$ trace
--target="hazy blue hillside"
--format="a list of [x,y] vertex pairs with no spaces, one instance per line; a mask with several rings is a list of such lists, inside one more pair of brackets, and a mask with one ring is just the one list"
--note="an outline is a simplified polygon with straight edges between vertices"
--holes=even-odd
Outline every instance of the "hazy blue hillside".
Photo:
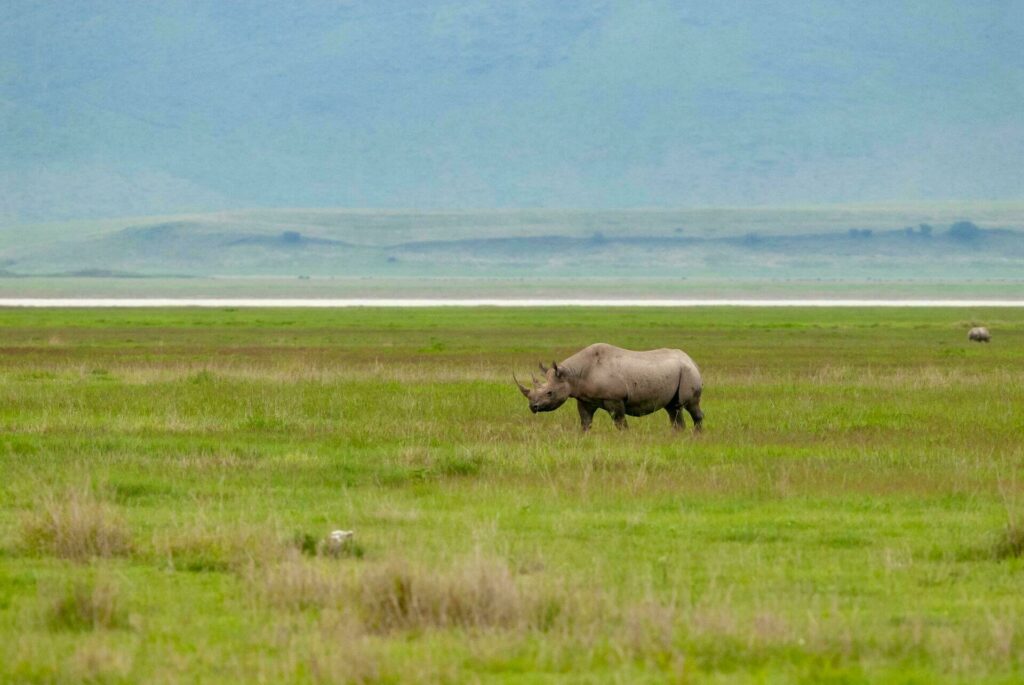
[[896,200],[1021,198],[1024,191],[1024,128],[1024,1],[865,3],[811,0],[657,2],[535,1],[529,2],[160,2],[7,0],[0,9],[0,223],[249,207],[288,206],[408,207],[781,205]]
[[968,222],[962,208],[831,208],[780,210],[640,210],[598,211],[538,210],[474,212],[392,212],[304,210],[253,210],[39,227],[42,241],[33,226],[0,231],[0,268],[9,277],[49,275],[225,276],[438,277],[730,278],[741,279],[818,278],[971,280],[1024,278],[1024,204],[982,207]]

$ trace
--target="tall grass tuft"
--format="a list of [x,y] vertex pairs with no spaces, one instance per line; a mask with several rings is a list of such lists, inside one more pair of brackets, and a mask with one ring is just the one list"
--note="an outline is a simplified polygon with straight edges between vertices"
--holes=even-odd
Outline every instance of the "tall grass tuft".
[[48,608],[46,622],[51,629],[60,630],[90,630],[119,628],[126,626],[126,615],[118,588],[107,581],[92,579],[74,581],[59,591]]
[[130,676],[135,659],[134,652],[115,647],[101,634],[94,634],[94,637],[76,636],[74,650],[69,659],[64,660],[63,679],[57,682],[112,684],[123,683],[127,685],[137,681]]
[[128,527],[116,509],[107,503],[97,498],[91,488],[84,486],[57,492],[50,491],[42,495],[37,507],[25,516],[22,522],[21,534],[23,545],[30,550],[76,561],[84,561],[94,557],[110,557],[128,554],[131,549],[131,536]]
[[1024,519],[1020,514],[1013,494],[1016,490],[1015,477],[1008,487],[1000,480],[999,489],[1006,515],[1006,522],[1005,526],[997,538],[993,548],[993,554],[997,560],[1024,557]]
[[272,524],[262,527],[252,524],[226,524],[207,517],[204,512],[199,512],[192,520],[179,523],[172,529],[160,531],[154,535],[152,544],[155,551],[165,562],[167,568],[192,572],[217,572],[240,571],[252,566],[260,567],[279,559],[290,549],[280,538]]
[[271,606],[293,610],[320,609],[343,606],[344,579],[334,570],[306,560],[299,553],[293,553],[280,563],[261,568],[252,567],[247,574],[258,596]]
[[1024,556],[1024,527],[1020,523],[1013,521],[1009,521],[997,539],[994,546],[993,553],[997,559],[1003,559],[1016,558]]
[[319,621],[311,640],[306,641],[306,648],[297,650],[297,656],[304,661],[313,684],[344,683],[359,685],[364,683],[389,682],[383,670],[384,663],[379,653],[351,615],[332,614],[328,612]]
[[507,565],[499,561],[476,556],[448,573],[433,573],[397,561],[365,572],[361,577],[360,602],[367,627],[374,631],[417,630],[434,627],[448,628],[453,627],[481,629],[518,626],[533,621],[535,603],[521,591]]

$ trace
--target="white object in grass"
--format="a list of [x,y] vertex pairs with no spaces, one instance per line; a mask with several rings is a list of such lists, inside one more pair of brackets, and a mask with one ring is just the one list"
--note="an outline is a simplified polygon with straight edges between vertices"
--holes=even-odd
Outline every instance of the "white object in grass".
[[323,551],[332,556],[338,556],[342,554],[343,550],[346,550],[350,540],[354,538],[354,531],[336,530],[330,533],[324,546]]

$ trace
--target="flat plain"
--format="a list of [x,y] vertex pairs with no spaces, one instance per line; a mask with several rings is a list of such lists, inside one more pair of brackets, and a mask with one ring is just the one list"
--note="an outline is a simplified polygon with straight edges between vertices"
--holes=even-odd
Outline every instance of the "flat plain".
[[[529,310],[1,310],[0,325],[0,682],[125,682],[1020,682],[1024,675],[1024,311],[1013,309],[575,309]],[[582,437],[573,407],[532,417],[510,378],[599,340],[632,348],[681,347],[703,367],[705,433],[671,433],[665,413],[630,420],[629,432],[616,432],[606,414]],[[967,343],[966,330],[975,323],[993,329],[989,345]],[[335,529],[355,530],[354,541],[335,547],[324,540]]]
[[814,280],[792,278],[736,280],[687,278],[525,278],[479,278],[277,277],[144,278],[102,277],[0,277],[0,298],[113,298],[159,298],[364,299],[402,298],[439,300],[476,298],[511,299],[682,299],[773,299],[956,300],[1024,300],[1024,277],[1009,279],[977,279],[962,281],[905,279],[852,281],[840,279]]

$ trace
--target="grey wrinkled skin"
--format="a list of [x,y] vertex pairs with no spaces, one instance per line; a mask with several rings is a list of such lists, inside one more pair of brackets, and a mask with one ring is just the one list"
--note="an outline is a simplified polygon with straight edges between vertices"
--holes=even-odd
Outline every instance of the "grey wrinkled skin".
[[986,327],[973,327],[968,333],[968,340],[976,342],[983,342],[988,343],[991,339],[991,335],[989,331]]
[[603,409],[611,415],[617,428],[626,429],[626,416],[642,416],[663,409],[668,413],[673,429],[684,429],[683,410],[690,414],[696,432],[701,430],[703,415],[700,406],[702,380],[698,367],[688,355],[677,349],[662,349],[646,351],[631,351],[603,343],[595,343],[550,368],[540,366],[544,376],[542,383],[535,380],[532,390],[515,381],[521,392],[529,401],[530,409],[535,413],[555,410],[571,398],[576,400],[583,432],[589,431],[595,411]]

